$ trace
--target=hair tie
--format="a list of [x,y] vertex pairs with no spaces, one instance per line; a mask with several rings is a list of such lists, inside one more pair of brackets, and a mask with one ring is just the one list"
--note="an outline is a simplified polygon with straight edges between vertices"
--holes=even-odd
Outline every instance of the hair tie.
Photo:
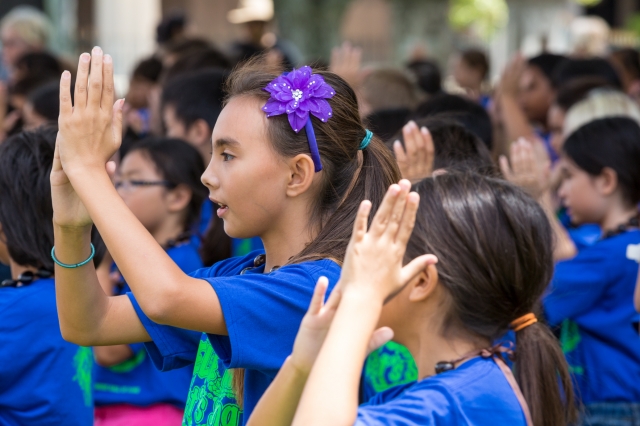
[[285,72],[270,82],[264,88],[271,96],[262,109],[270,117],[286,113],[292,128],[297,134],[304,126],[308,141],[311,155],[315,168],[315,172],[322,171],[322,166],[314,130],[312,124],[310,114],[325,122],[332,117],[332,108],[327,100],[335,95],[335,91],[330,85],[326,83],[321,75],[312,73],[311,67],[305,65],[299,69],[294,69],[289,73]]
[[532,313],[528,313],[518,318],[510,323],[510,326],[515,333],[533,324],[538,322],[537,317]]
[[359,146],[359,150],[363,150],[367,148],[367,147],[370,143],[373,136],[373,134],[370,130],[366,129],[365,130],[366,134]]

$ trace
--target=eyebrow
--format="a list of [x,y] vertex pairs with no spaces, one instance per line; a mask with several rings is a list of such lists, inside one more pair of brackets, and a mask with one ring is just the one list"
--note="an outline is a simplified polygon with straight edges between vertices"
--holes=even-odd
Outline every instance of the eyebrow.
[[220,138],[216,140],[214,144],[214,148],[221,148],[227,146],[233,147],[237,147],[240,146],[240,143],[234,139],[230,138]]

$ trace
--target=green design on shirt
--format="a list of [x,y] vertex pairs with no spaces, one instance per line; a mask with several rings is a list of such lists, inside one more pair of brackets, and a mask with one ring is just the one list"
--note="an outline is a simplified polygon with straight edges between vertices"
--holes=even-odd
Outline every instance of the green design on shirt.
[[97,391],[107,392],[119,394],[138,394],[141,392],[141,388],[138,386],[122,386],[105,383],[98,382],[94,384],[94,389]]
[[417,380],[418,374],[417,367],[412,356],[406,347],[394,342],[390,342],[377,350],[371,353],[367,359],[365,367],[365,375],[366,385],[373,389],[377,393],[384,391],[392,387],[412,382]]
[[109,370],[115,373],[126,373],[130,372],[138,366],[145,360],[146,356],[146,350],[142,349],[132,357],[119,364],[109,367]]
[[[581,336],[578,324],[566,318],[561,325],[560,341],[562,350],[565,355],[575,350],[581,341]],[[569,364],[569,372],[580,375],[584,374],[584,366],[576,366]],[[569,357],[567,357],[567,361],[569,362]]]
[[92,392],[92,381],[93,359],[93,353],[91,347],[79,347],[73,359],[73,364],[76,371],[73,381],[77,381],[80,388],[83,394],[83,398],[85,406],[89,407],[93,405]]
[[219,369],[222,369],[220,360],[207,338],[200,341],[191,384],[186,404],[183,421],[183,426],[199,425],[214,426],[237,426],[240,422],[242,410],[237,404],[232,386],[232,372],[226,369],[221,376]]

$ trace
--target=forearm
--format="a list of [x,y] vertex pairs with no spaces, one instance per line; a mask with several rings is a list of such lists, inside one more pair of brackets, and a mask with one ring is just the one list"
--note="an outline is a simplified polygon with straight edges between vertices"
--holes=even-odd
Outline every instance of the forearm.
[[308,372],[304,372],[295,367],[288,357],[274,380],[260,399],[248,421],[247,426],[290,426],[292,422],[306,382],[308,377]]
[[550,192],[546,191],[541,197],[539,201],[551,225],[555,241],[553,255],[555,261],[559,261],[573,258],[577,253],[576,247],[568,232],[558,219],[555,213],[554,205]]
[[[310,374],[297,410],[293,425],[352,425],[357,414],[359,382],[369,340],[376,327],[382,307],[382,300],[373,293],[346,291],[342,298],[329,332]],[[325,407],[332,407],[328,411]]]
[[[111,255],[146,315],[155,322],[188,329],[226,335],[226,327],[217,296],[209,284],[201,280],[188,277],[173,261],[128,208],[115,189],[106,172],[101,168],[82,170],[68,174],[75,190],[85,206],[99,231]],[[209,312],[210,316],[205,318],[190,311],[196,312],[201,308]]]
[[533,128],[521,108],[516,98],[510,95],[502,94],[499,99],[501,103],[502,122],[504,127],[505,135],[504,135],[508,144],[517,140],[518,138],[523,137],[529,140],[533,143],[538,139]]
[[635,308],[637,312],[640,312],[640,271],[638,274],[634,295],[634,302]]
[[[83,345],[91,345],[108,308],[108,298],[100,286],[93,263],[90,262],[83,266],[71,269],[55,265],[56,294],[58,314],[62,334],[65,339]],[[80,262],[90,255],[91,227],[77,228],[62,228],[54,224],[55,254],[57,259],[62,263],[73,264]]]

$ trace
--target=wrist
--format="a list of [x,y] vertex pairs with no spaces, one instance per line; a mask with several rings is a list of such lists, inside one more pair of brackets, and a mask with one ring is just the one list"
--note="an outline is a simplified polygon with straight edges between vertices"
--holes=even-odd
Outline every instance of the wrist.
[[362,306],[370,310],[374,308],[378,308],[381,309],[384,302],[388,295],[383,292],[373,283],[366,283],[366,285],[351,285],[347,284],[343,287],[340,305],[347,304],[356,307]]
[[76,236],[81,237],[90,236],[93,224],[74,225],[60,224],[56,223],[55,216],[54,214],[53,224],[54,230],[54,235]]
[[313,365],[305,365],[305,363],[299,361],[295,355],[295,347],[294,349],[294,353],[287,357],[284,363],[283,367],[288,367],[291,371],[294,376],[300,379],[305,380],[307,379],[309,375]]

